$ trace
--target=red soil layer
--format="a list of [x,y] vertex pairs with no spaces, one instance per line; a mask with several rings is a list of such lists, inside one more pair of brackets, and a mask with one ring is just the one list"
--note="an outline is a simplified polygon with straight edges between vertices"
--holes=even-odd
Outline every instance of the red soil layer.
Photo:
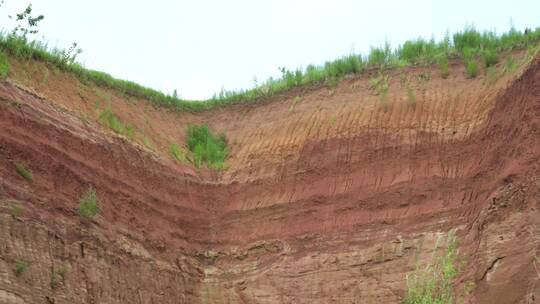
[[[390,92],[385,100],[369,87],[369,75],[345,80],[335,88],[298,89],[258,104],[234,105],[200,113],[176,113],[155,109],[150,111],[142,100],[135,104],[109,92],[112,106],[122,119],[138,125],[149,119],[148,135],[158,144],[154,153],[124,138],[103,131],[96,124],[75,118],[79,110],[97,116],[88,92],[102,89],[83,87],[78,100],[73,79],[61,74],[42,87],[20,75],[0,85],[0,214],[1,238],[7,244],[0,248],[0,303],[155,303],[398,303],[405,293],[405,277],[417,263],[428,263],[441,234],[456,229],[465,266],[456,284],[476,283],[469,300],[475,303],[535,303],[540,296],[538,254],[540,250],[540,169],[540,57],[511,75],[500,75],[493,81],[485,77],[466,79],[462,68],[455,62],[450,79],[442,79],[428,67],[390,71]],[[186,122],[204,122],[228,134],[232,145],[231,168],[224,172],[198,171],[185,164],[175,164],[165,153],[169,141],[181,141]],[[77,214],[78,199],[90,184],[97,188],[104,212],[94,221],[80,220]],[[32,181],[25,181],[14,171],[15,162],[25,163],[35,175]],[[69,265],[68,277],[62,283],[48,284],[59,265]],[[31,260],[28,272],[17,278],[13,271],[15,260]],[[13,204],[25,206],[23,216],[9,215]],[[16,82],[31,87],[46,99],[33,94]]]

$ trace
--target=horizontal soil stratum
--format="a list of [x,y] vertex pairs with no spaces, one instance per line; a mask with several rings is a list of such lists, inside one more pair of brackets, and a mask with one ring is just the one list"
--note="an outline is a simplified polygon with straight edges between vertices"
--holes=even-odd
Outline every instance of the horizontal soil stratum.
[[[0,83],[0,304],[149,303],[263,303],[401,303],[407,290],[406,278],[420,265],[425,265],[446,246],[441,240],[449,233],[456,233],[461,266],[455,289],[470,288],[465,300],[471,303],[540,303],[540,57],[530,58],[522,51],[509,54],[519,62],[515,71],[504,70],[504,60],[489,71],[481,69],[477,78],[469,78],[461,61],[451,61],[449,78],[442,78],[436,66],[370,71],[356,77],[347,77],[334,86],[299,87],[252,104],[234,104],[199,112],[181,112],[155,107],[152,103],[87,83],[44,62],[10,59],[11,76]],[[173,160],[168,151],[173,142],[185,147],[186,125],[203,123],[227,135],[231,154],[224,170],[212,170]],[[95,219],[84,219],[78,214],[79,199],[91,185],[96,189],[102,210]],[[100,122],[100,113],[107,108],[135,131],[128,136],[116,134]],[[378,91],[372,80],[382,76],[389,89],[385,92]],[[16,164],[23,165],[33,176],[24,179]]]

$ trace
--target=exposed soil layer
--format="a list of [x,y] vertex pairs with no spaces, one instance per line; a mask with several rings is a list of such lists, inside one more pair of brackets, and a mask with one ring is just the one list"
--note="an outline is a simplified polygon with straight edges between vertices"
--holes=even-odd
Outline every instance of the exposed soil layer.
[[[475,285],[467,299],[474,303],[537,303],[540,298],[540,57],[528,62],[524,53],[515,53],[522,63],[515,72],[505,72],[502,63],[474,79],[467,79],[461,63],[453,62],[449,79],[442,79],[434,67],[405,68],[386,72],[389,91],[383,93],[372,85],[376,73],[344,79],[335,87],[299,88],[256,104],[238,104],[199,113],[178,113],[152,107],[149,103],[76,81],[73,77],[38,62],[11,62],[14,73],[0,87],[0,303],[399,303],[405,294],[407,274],[429,261],[449,231],[456,231],[463,265],[456,286]],[[183,144],[185,124],[203,122],[227,134],[231,147],[230,169],[222,172],[193,168],[189,163],[177,163],[166,153],[171,142]],[[94,220],[81,219],[77,212],[79,198],[90,185],[96,188],[103,210]],[[98,123],[99,112],[107,105],[126,123],[136,126],[133,136],[117,135]],[[15,171],[15,164],[24,164],[34,176],[27,181]],[[19,261],[27,262],[27,269],[18,275],[14,269]]]

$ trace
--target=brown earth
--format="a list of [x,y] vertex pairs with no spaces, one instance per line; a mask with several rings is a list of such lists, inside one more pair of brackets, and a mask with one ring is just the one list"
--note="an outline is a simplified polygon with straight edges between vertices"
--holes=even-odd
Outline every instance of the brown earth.
[[[415,67],[387,71],[389,91],[383,95],[369,84],[378,71],[343,80],[335,87],[299,88],[253,104],[237,104],[199,113],[177,112],[156,108],[148,102],[80,82],[72,76],[41,62],[11,60],[12,74],[0,86],[0,303],[399,303],[406,291],[406,276],[418,265],[427,264],[450,230],[457,232],[463,267],[455,286],[475,285],[467,301],[474,303],[540,303],[540,161],[540,57],[530,61],[525,53],[512,54],[521,63],[515,72],[504,72],[504,62],[474,79],[468,79],[460,62],[452,63],[450,78],[442,79],[435,67]],[[232,149],[227,171],[218,172],[176,162],[167,153],[172,142],[183,144],[187,123],[204,123],[227,134]],[[96,220],[82,220],[77,213],[79,196],[91,185],[95,187],[104,207]],[[98,123],[99,112],[107,106],[136,130],[132,136],[117,135]],[[15,171],[15,163],[23,163],[34,173],[31,182],[24,179]],[[28,261],[27,270],[16,276],[16,261]],[[20,205],[21,215],[13,208]]]

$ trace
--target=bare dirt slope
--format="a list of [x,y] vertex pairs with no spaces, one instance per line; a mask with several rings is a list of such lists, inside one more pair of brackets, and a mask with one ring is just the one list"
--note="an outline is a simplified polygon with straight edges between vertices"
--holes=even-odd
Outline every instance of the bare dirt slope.
[[[81,82],[40,62],[11,62],[15,73],[0,88],[0,303],[399,303],[406,291],[405,277],[420,263],[428,263],[447,231],[457,231],[463,266],[456,286],[475,283],[470,299],[474,303],[538,303],[540,296],[538,254],[540,250],[540,58],[522,64],[517,71],[504,73],[502,65],[475,79],[467,79],[460,62],[453,63],[449,79],[442,79],[433,67],[387,70],[389,93],[383,94],[369,82],[378,72],[344,80],[335,87],[299,88],[256,104],[237,104],[200,113],[179,113],[156,108],[145,102]],[[227,171],[196,170],[188,164],[175,162],[167,153],[170,142],[183,143],[186,124],[204,122],[228,135],[232,149]],[[104,211],[93,221],[80,219],[77,212],[78,200],[90,184],[97,189]],[[119,136],[97,123],[100,111],[107,106],[136,129],[133,136]],[[34,173],[31,182],[22,178],[15,170],[15,163],[23,163]],[[18,276],[14,271],[19,260],[28,262],[27,270]]]

